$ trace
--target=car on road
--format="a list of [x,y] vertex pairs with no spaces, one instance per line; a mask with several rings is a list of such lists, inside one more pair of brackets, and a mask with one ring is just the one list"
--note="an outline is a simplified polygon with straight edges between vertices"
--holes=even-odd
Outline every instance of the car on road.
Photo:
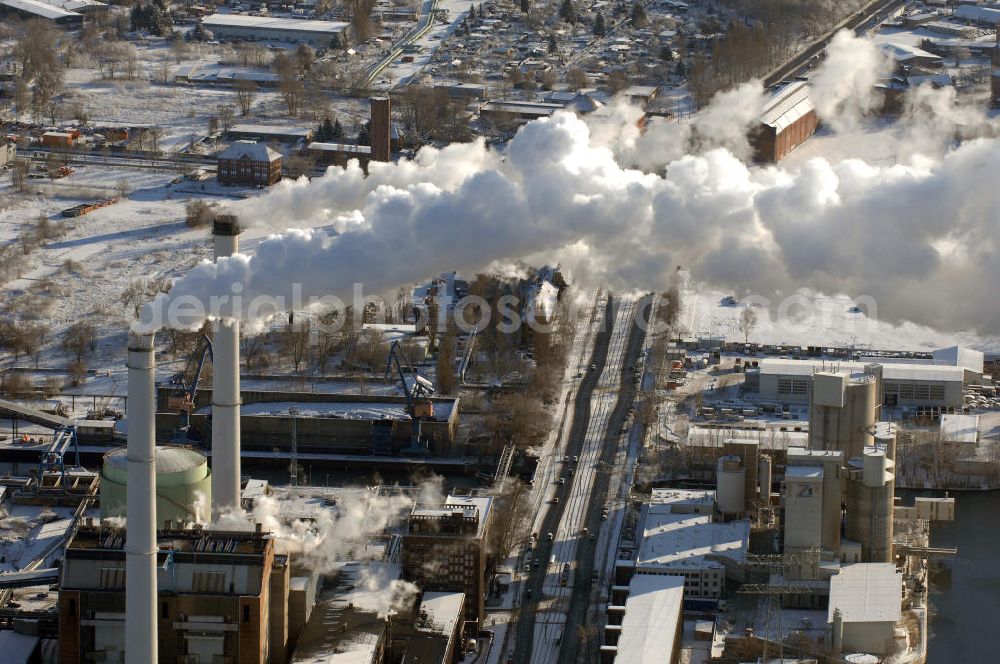
[[590,533],[589,538],[591,540],[595,540],[596,538],[596,533]]
[[596,370],[596,363],[591,363],[589,366],[589,370],[594,371],[592,370]]
[[572,459],[574,463],[577,463],[579,461],[579,457],[575,455],[574,455]]
[[547,533],[547,539],[550,543],[551,542],[554,540],[554,536],[552,532],[548,532],[550,533]]
[[560,477],[558,481],[559,486],[560,485],[564,485],[566,482],[565,477]]
[[583,527],[581,533],[584,537],[585,536],[589,535],[589,528],[585,527]]
[[551,503],[554,504],[559,504],[560,500],[558,496],[554,496],[551,500]]

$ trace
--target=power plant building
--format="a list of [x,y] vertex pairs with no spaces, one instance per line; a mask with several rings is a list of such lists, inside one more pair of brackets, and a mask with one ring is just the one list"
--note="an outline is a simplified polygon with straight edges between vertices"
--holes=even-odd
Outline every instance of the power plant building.
[[601,664],[674,664],[678,661],[682,639],[683,623],[684,578],[677,576],[636,575],[629,583],[627,587],[615,586],[611,603],[608,608],[608,623],[605,628],[605,644],[600,649]]
[[[157,532],[157,651],[161,662],[231,662],[264,664],[284,660],[287,633],[279,628],[287,623],[287,603],[271,600],[286,597],[290,574],[283,556],[276,561],[273,539],[261,533],[171,529]],[[84,526],[74,535],[66,548],[59,599],[59,661],[63,664],[120,661],[125,648],[126,622],[125,530],[116,528]]]

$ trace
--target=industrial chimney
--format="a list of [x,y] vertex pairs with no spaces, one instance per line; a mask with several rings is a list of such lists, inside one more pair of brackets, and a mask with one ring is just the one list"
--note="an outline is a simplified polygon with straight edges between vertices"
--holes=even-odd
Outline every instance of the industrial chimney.
[[155,363],[153,351],[153,334],[130,334],[127,353],[128,385],[127,484],[126,531],[126,614],[125,651],[127,664],[155,664],[157,660],[157,613],[155,481]]
[[371,161],[391,162],[391,124],[390,101],[388,96],[374,97],[370,99],[370,114],[369,133],[371,145]]
[[[240,432],[239,321],[216,321],[213,349],[212,432],[212,505],[213,521],[224,510],[239,506],[241,485]],[[237,218],[231,215],[220,215],[214,219],[213,230],[215,258],[228,257],[238,252],[240,228]]]

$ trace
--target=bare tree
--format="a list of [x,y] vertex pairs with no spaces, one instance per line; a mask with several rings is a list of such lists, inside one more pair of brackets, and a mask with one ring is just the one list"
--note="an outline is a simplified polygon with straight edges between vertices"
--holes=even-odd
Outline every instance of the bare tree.
[[256,83],[250,80],[240,80],[234,85],[238,104],[242,115],[245,116],[249,115],[252,106],[257,94],[258,87]]
[[241,353],[248,371],[255,363],[257,358],[264,350],[264,339],[263,335],[241,335]]
[[30,160],[23,158],[16,158],[11,165],[12,184],[17,191],[22,192],[25,190],[30,169]]
[[84,355],[95,350],[96,346],[96,331],[94,325],[90,322],[86,320],[80,320],[71,324],[64,333],[62,341],[62,348],[76,357],[76,362],[81,362]]
[[295,372],[299,373],[302,365],[307,359],[309,351],[311,336],[311,325],[308,319],[303,322],[298,324],[290,324],[285,327],[282,337],[282,352],[292,360]]
[[161,277],[139,278],[131,281],[125,288],[119,296],[118,301],[126,311],[131,311],[135,318],[139,318],[143,305],[150,301],[160,293],[169,292],[171,284],[169,277],[159,276]]
[[755,329],[758,323],[758,316],[755,310],[751,307],[747,306],[741,312],[739,320],[739,329],[744,335],[745,343],[748,343],[749,334]]
[[235,110],[233,106],[227,104],[223,104],[216,107],[216,111],[218,116],[218,120],[222,133],[225,134],[230,130],[234,123]]

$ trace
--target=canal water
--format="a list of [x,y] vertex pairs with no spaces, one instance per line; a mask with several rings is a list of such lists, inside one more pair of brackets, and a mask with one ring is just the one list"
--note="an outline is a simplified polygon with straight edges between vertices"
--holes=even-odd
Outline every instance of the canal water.
[[[952,523],[933,524],[930,543],[935,546],[956,546],[959,555],[940,561],[932,567],[930,600],[931,610],[928,664],[973,664],[1000,661],[1000,654],[994,638],[1000,635],[1000,491],[980,493],[956,493],[956,520]],[[914,495],[933,495],[901,490],[903,504],[912,504]]]

